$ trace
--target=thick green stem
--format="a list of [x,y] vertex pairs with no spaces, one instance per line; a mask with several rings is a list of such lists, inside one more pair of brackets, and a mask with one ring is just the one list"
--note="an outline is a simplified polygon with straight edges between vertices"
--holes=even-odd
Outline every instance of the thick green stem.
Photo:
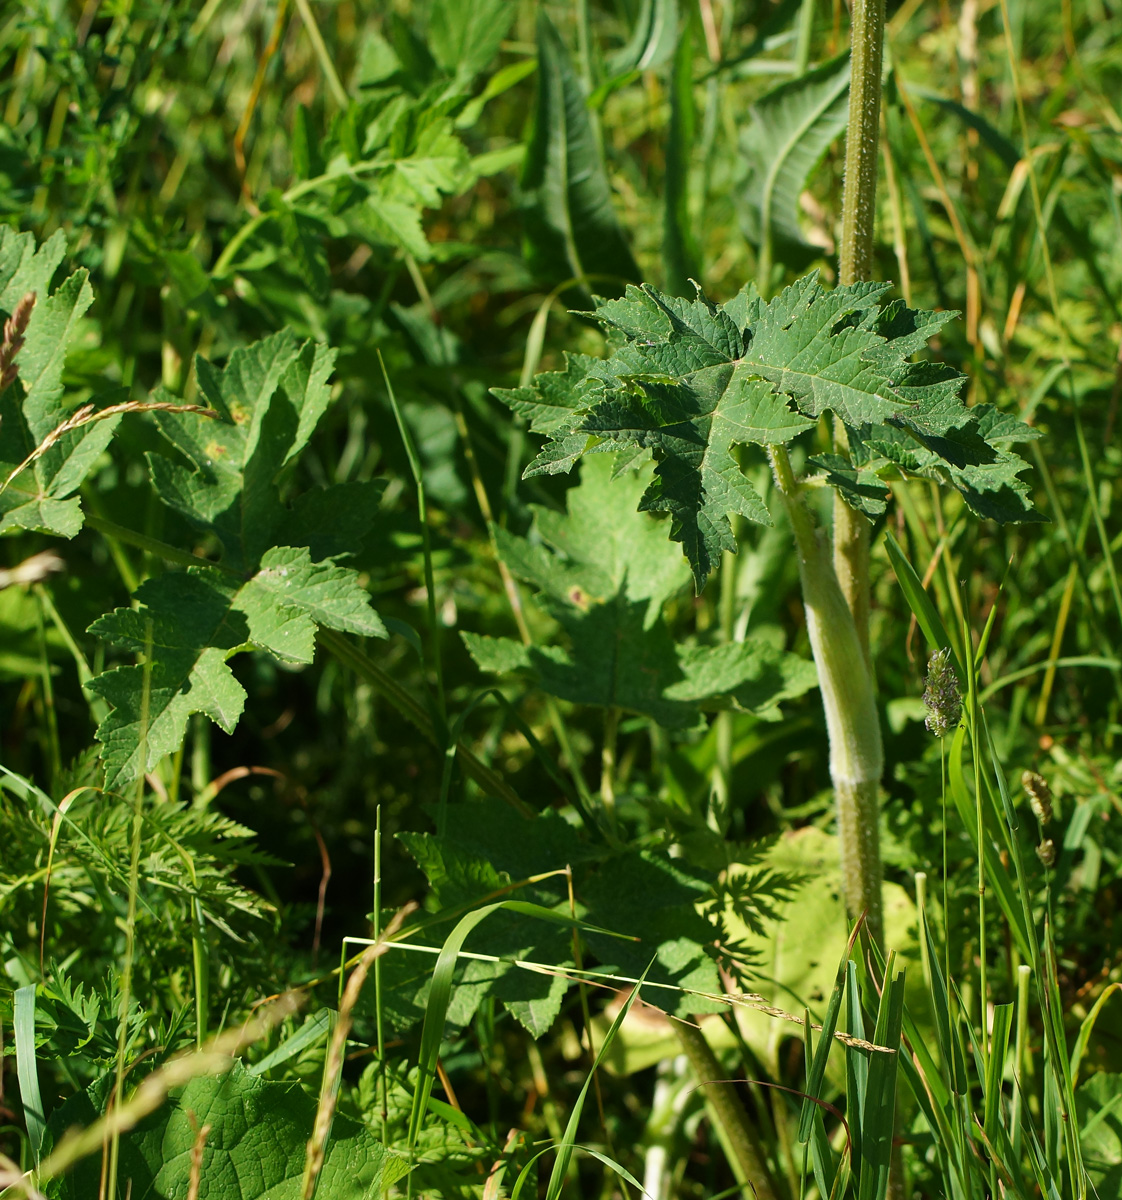
[[702,1090],[709,1115],[739,1183],[749,1185],[757,1200],[778,1200],[778,1194],[759,1141],[733,1084],[727,1079],[704,1035],[697,1025],[675,1020],[674,1026],[678,1039]]
[[883,35],[885,15],[885,0],[854,0],[852,8],[851,41],[851,74],[839,264],[839,283],[846,285],[870,278],[872,273],[873,237],[875,225]]
[[884,763],[879,718],[867,656],[836,572],[826,532],[817,528],[799,492],[785,449],[778,445],[771,450],[773,469],[795,537],[809,638],[818,673],[830,747],[830,771],[836,794],[839,847],[846,904],[852,918],[865,912],[870,935],[879,942],[883,933],[878,817],[878,791]]
[[872,669],[869,645],[870,590],[869,571],[871,522],[845,502],[840,493],[835,492],[833,507],[833,563],[838,582],[849,608],[867,665]]

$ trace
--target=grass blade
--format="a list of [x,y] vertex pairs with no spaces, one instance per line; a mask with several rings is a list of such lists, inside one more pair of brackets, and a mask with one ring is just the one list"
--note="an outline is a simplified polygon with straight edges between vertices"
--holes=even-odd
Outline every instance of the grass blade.
[[895,1053],[873,1053],[867,1067],[867,1078],[861,1118],[861,1164],[858,1187],[858,1200],[884,1200],[888,1188],[895,1120],[895,1098],[902,1028],[905,972],[892,975],[894,954],[889,957],[886,973],[886,982],[881,997],[874,1038],[877,1045],[892,1047]]
[[821,1113],[814,1101],[820,1097],[828,1059],[841,1007],[849,963],[859,926],[855,926],[838,969],[834,986],[822,1024],[821,1036],[808,1073],[806,1085],[807,1098],[803,1100],[797,1137],[800,1144],[805,1144],[811,1136],[815,1115]]
[[13,1019],[18,1079],[22,1106],[29,1140],[36,1168],[39,1166],[46,1130],[46,1123],[38,1076],[35,1039],[36,988],[34,984],[18,988],[15,993]]
[[[500,910],[512,911],[556,923],[601,933],[612,933],[535,904],[519,901],[499,901],[468,913],[459,921],[447,938],[438,956],[432,979],[422,1030],[419,1060],[419,1073],[411,1110],[407,1138],[410,1155],[413,1152],[436,1077],[436,1065],[452,991],[454,974],[459,954],[469,934],[489,916]],[[605,1052],[602,1046],[597,1063]]]
[[958,679],[964,678],[961,661],[938,612],[923,586],[922,582],[892,534],[885,530],[885,544],[892,567],[909,606],[932,650],[949,648]]

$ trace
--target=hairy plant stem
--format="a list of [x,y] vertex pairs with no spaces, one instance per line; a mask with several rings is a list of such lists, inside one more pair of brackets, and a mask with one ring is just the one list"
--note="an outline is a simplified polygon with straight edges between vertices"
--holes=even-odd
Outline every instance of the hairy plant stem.
[[885,0],[853,0],[851,29],[851,74],[839,264],[839,283],[846,285],[868,279],[872,274],[873,238],[875,223],[881,89],[882,55],[885,13]]
[[[796,536],[808,628],[818,670],[829,735],[831,774],[835,787],[841,860],[846,900],[851,917],[867,911],[869,933],[878,942],[883,934],[878,819],[878,793],[883,757],[869,646],[869,591],[870,523],[834,493],[832,556],[823,532],[816,530],[798,494],[784,448],[776,447],[771,458]],[[871,277],[875,223],[885,0],[853,0],[851,30],[851,75],[838,281],[846,286]],[[843,424],[837,421],[835,437],[843,450],[847,441]]]
[[770,454],[776,482],[794,533],[809,637],[818,674],[830,746],[830,771],[836,794],[839,847],[845,899],[851,918],[865,912],[868,932],[879,943],[883,933],[878,817],[878,791],[883,768],[883,750],[874,690],[866,652],[836,572],[826,532],[817,528],[800,492],[785,447],[772,446]]
[[777,1200],[778,1194],[758,1138],[732,1082],[728,1080],[700,1028],[687,1021],[673,1021],[675,1032],[701,1088],[706,1107],[739,1184],[749,1186],[757,1200]]
[[[871,278],[875,224],[885,0],[853,0],[851,38],[851,75],[839,261],[839,283],[844,286]],[[834,560],[840,586],[850,608],[865,655],[868,660],[869,572],[869,522],[835,493],[834,508]],[[837,421],[836,439],[844,445],[846,440],[843,426]]]

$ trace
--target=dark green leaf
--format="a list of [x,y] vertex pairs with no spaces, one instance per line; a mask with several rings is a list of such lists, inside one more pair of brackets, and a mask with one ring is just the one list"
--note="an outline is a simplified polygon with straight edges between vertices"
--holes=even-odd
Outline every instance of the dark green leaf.
[[522,214],[531,269],[544,280],[559,282],[578,277],[594,276],[601,290],[616,290],[626,281],[641,278],[613,209],[611,193],[598,142],[586,107],[584,92],[566,49],[545,12],[540,13],[538,25],[539,71],[535,113],[521,181],[524,196]]

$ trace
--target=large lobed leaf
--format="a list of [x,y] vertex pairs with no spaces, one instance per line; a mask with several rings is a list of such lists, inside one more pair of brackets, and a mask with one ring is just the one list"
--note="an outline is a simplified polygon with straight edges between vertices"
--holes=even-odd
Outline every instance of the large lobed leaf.
[[666,727],[679,728],[696,724],[700,708],[719,708],[732,703],[766,717],[778,716],[778,703],[813,688],[816,678],[812,664],[767,642],[741,642],[715,646],[678,644],[662,615],[663,604],[688,580],[688,570],[655,520],[635,510],[649,483],[651,470],[627,471],[613,480],[613,462],[595,457],[584,464],[580,484],[567,493],[568,514],[536,509],[536,531],[542,541],[529,541],[498,530],[499,552],[512,572],[537,587],[541,602],[568,635],[569,647],[527,647],[511,640],[467,633],[462,636],[477,663],[487,671],[528,673],[543,689],[569,702],[619,708],[647,715]]
[[387,636],[355,571],[333,561],[358,551],[374,520],[381,493],[380,483],[344,484],[307,492],[285,505],[278,485],[287,466],[306,444],[329,401],[333,353],[321,344],[302,343],[288,330],[234,352],[222,371],[199,359],[199,389],[225,420],[202,423],[176,414],[159,414],[159,426],[182,459],[149,454],[150,475],[160,499],[223,545],[222,566],[167,573],[144,583],[136,594],[137,608],[120,608],[94,622],[90,631],[143,658],[146,664],[118,667],[95,678],[88,686],[114,707],[98,729],[109,788],[122,787],[180,746],[190,714],[203,712],[225,732],[233,732],[246,698],[227,662],[235,653],[256,648],[289,665],[311,663],[317,625],[366,636]]
[[614,353],[606,360],[569,356],[565,371],[540,375],[532,388],[496,393],[550,437],[526,475],[565,472],[588,451],[619,449],[641,456],[652,451],[657,467],[639,509],[671,514],[671,537],[682,544],[699,591],[724,550],[736,550],[729,514],[769,525],[768,510],[739,467],[733,448],[744,444],[772,445],[788,442],[829,411],[846,425],[853,459],[835,456],[822,463],[849,503],[867,512],[878,509],[874,480],[916,473],[956,488],[977,514],[1003,521],[1036,521],[1021,474],[1027,465],[1006,447],[1012,442],[1038,436],[1029,427],[987,406],[965,407],[959,394],[963,377],[946,364],[910,360],[953,314],[912,311],[897,300],[884,304],[888,283],[861,283],[826,291],[812,274],[765,303],[751,286],[720,308],[699,293],[693,301],[663,295],[649,286],[629,287],[623,298],[599,302],[595,314],[607,328]]

